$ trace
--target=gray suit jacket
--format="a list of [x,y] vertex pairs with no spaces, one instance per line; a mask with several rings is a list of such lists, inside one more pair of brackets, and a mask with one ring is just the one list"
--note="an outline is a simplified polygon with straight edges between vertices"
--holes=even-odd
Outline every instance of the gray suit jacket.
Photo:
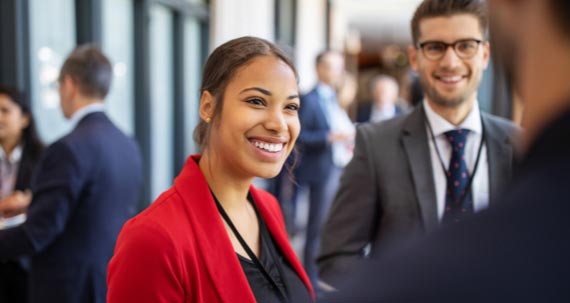
[[[334,285],[337,276],[341,276],[351,270],[354,261],[362,257],[366,246],[371,245],[373,254],[380,252],[400,241],[429,233],[438,227],[436,195],[423,108],[419,106],[407,115],[376,124],[363,124],[357,129],[356,144],[353,158],[344,171],[339,189],[322,232],[321,251],[317,260],[321,279]],[[489,168],[490,204],[494,203],[494,199],[510,180],[514,158],[513,143],[519,130],[515,125],[505,120],[482,112],[482,122],[485,129]]]

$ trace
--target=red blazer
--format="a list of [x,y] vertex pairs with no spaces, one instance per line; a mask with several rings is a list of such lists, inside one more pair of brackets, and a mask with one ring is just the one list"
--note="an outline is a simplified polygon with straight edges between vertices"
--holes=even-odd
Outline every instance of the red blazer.
[[[118,238],[114,255],[109,264],[107,281],[108,287],[108,302],[113,303],[138,302],[202,302],[206,303],[219,302],[255,302],[255,298],[225,229],[206,181],[196,162],[199,156],[192,156],[187,161],[179,176],[174,180],[174,186],[162,194],[152,205],[125,224]],[[299,276],[314,298],[314,294],[308,278],[289,243],[280,210],[276,200],[273,196],[252,186],[250,190],[261,215],[277,245]]]

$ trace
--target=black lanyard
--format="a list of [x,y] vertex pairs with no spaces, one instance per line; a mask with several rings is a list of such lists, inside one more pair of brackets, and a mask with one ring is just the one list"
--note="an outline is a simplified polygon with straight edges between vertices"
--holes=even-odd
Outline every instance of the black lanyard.
[[[482,130],[482,134],[481,139],[477,153],[475,165],[471,174],[470,174],[466,190],[464,192],[460,197],[453,196],[453,200],[458,205],[462,205],[467,196],[471,193],[472,189],[472,183],[474,179],[475,173],[477,172],[483,145],[484,145],[486,134],[484,125],[481,117]],[[448,169],[445,168],[445,165],[437,144],[431,125],[426,114],[425,109],[423,109],[424,113],[425,122],[429,130],[431,137],[432,142],[436,151],[438,158],[446,179],[446,181],[449,185],[450,180],[449,173]]]
[[[261,263],[255,254],[250,248],[241,235],[225,211],[216,197],[212,191],[212,195],[216,203],[218,209],[221,215],[228,225],[250,258],[253,263],[255,264],[265,277],[269,283],[271,283],[274,288],[278,290],[278,293],[281,298],[281,302],[287,302],[289,301],[287,296],[283,289],[279,286],[275,280]],[[261,217],[253,202],[252,205],[255,211],[258,221],[260,233],[264,233],[264,229],[262,227]],[[279,262],[279,260],[273,253],[273,249],[267,249],[271,256],[274,262]],[[285,278],[281,269],[277,263],[276,266],[283,281]],[[263,243],[260,244],[263,246]]]

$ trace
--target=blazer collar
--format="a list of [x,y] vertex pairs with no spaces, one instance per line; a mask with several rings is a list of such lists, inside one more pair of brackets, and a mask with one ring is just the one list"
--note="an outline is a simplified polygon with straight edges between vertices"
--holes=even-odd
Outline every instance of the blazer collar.
[[[256,206],[257,206],[271,235],[284,256],[309,290],[314,301],[315,295],[309,279],[291,246],[286,233],[284,232],[285,228],[283,218],[280,212],[271,211],[266,205],[265,203],[260,203],[256,202]],[[260,195],[267,194],[257,190],[252,186],[250,190],[255,201],[262,201],[264,198]]]
[[487,113],[481,113],[482,121],[486,136],[485,143],[487,151],[489,174],[489,200],[490,204],[495,203],[498,195],[500,195],[500,190],[505,188],[510,180],[512,175],[514,153],[513,144],[514,143],[504,129],[503,129],[496,123],[492,119]]
[[402,130],[402,142],[408,159],[417,197],[425,231],[430,232],[436,230],[439,225],[437,214],[437,203],[435,189],[435,184],[433,178],[433,172],[425,124],[424,108],[420,105],[410,113],[410,115],[404,120]]
[[[206,180],[197,164],[200,155],[192,155],[186,162],[180,174],[175,180],[174,185],[187,207],[186,212],[192,224],[200,256],[214,285],[222,302],[255,302],[255,298],[227,233]],[[250,191],[265,223],[270,233],[286,258],[312,293],[312,289],[308,279],[290,246],[286,235],[279,229],[278,222],[283,222],[267,209],[263,203],[259,203],[263,198],[258,190],[251,186]]]

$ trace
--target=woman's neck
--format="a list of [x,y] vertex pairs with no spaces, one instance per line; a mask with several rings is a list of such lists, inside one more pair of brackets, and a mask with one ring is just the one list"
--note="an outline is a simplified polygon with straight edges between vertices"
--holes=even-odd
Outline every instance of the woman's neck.
[[12,140],[8,139],[6,139],[1,141],[0,144],[7,158],[10,158],[11,155],[14,150],[18,145],[20,141],[20,138],[16,138]]
[[199,162],[199,166],[209,186],[222,206],[228,213],[232,213],[233,211],[242,209],[247,203],[247,195],[253,178],[247,178],[239,177],[229,171],[224,165],[220,158],[207,152],[204,152]]

